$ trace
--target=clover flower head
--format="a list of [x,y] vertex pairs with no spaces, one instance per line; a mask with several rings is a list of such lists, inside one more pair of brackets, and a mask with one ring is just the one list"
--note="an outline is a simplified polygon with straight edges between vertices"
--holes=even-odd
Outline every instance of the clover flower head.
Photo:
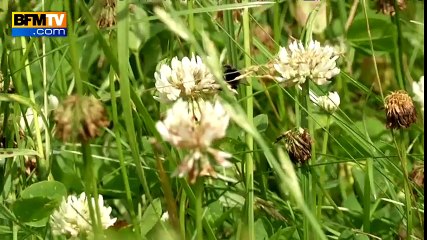
[[[62,201],[58,209],[54,211],[50,218],[50,223],[53,235],[61,235],[74,238],[90,235],[92,231],[91,221],[89,211],[88,203],[87,198],[84,192],[77,197],[76,195],[71,195]],[[111,226],[116,222],[117,218],[111,218],[110,215],[112,210],[111,207],[105,207],[102,195],[99,195],[98,200],[98,204],[100,208],[101,218],[101,226],[105,229]],[[91,200],[93,205],[94,205],[96,199],[92,198]]]
[[167,112],[166,117],[163,121],[159,121],[156,126],[163,139],[167,141],[177,148],[186,149],[190,152],[183,160],[177,172],[179,177],[183,177],[187,172],[193,184],[198,176],[216,176],[215,172],[209,161],[211,155],[218,165],[225,167],[232,165],[226,159],[231,157],[231,154],[210,147],[214,141],[224,137],[229,123],[229,116],[226,112],[221,104],[218,100],[214,103],[201,100],[189,102],[179,99]]
[[415,165],[415,166],[410,174],[410,178],[412,181],[417,187],[424,188],[424,164],[423,162]]
[[335,112],[338,108],[340,104],[340,97],[338,93],[334,91],[335,92],[329,92],[328,95],[317,97],[314,95],[310,95],[310,99],[317,105],[321,108],[330,113],[331,113]]
[[106,28],[113,27],[116,23],[116,0],[105,0],[103,4],[100,9],[99,18],[98,16],[97,26],[100,28]]
[[88,96],[70,95],[54,110],[54,118],[56,125],[55,133],[56,137],[65,142],[68,141],[74,141],[78,140],[83,141],[87,141],[100,135],[102,128],[107,127],[110,123],[108,119],[106,110],[101,101],[92,96]]
[[[5,81],[2,71],[0,71],[0,93],[4,92]],[[6,90],[7,93],[13,93],[15,89],[12,81],[10,81],[8,85],[8,88]]]
[[165,212],[161,215],[161,219],[159,219],[163,222],[165,222],[169,220],[169,214],[167,211]]
[[180,98],[186,100],[210,97],[216,95],[220,89],[220,85],[216,83],[214,76],[203,62],[201,58],[193,55],[191,58],[185,57],[180,60],[176,57],[173,58],[170,65],[166,64],[161,64],[159,71],[154,74],[156,80],[155,85],[158,92],[158,99],[163,102],[173,102]]
[[[34,112],[33,108],[29,107],[31,108],[27,108],[25,115],[26,116],[21,116],[20,122],[19,123],[20,127],[22,130],[26,129],[25,118],[27,122],[31,129],[33,129],[33,126],[35,121],[34,116]],[[58,101],[57,97],[53,95],[49,95],[48,98],[48,110],[47,115],[42,107],[41,111],[42,113],[47,119],[51,112],[52,111],[56,109],[58,105]],[[42,116],[38,113],[38,124],[40,128],[40,131],[43,131],[46,127],[43,120]]]
[[411,97],[403,90],[401,90],[394,92],[390,93],[385,99],[385,106],[387,121],[386,128],[396,129],[407,128],[412,124],[416,122],[417,118],[416,108],[415,107]]
[[312,144],[313,142],[311,137],[307,129],[299,128],[301,127],[289,130],[284,133],[278,138],[277,138],[276,142],[281,141],[279,140],[284,139],[286,149],[292,162],[295,164],[304,164],[308,163],[308,162],[311,157]]
[[[396,11],[396,10],[394,7],[394,0],[377,0],[376,5],[377,9],[377,13],[380,12],[386,15],[394,16]],[[406,0],[397,0],[397,7],[398,7],[400,11],[405,9],[406,7]]]
[[419,81],[420,82],[413,82],[412,87],[413,94],[415,95],[413,99],[421,105],[421,109],[424,113],[424,76],[422,76]]
[[340,70],[337,66],[336,61],[339,56],[332,46],[326,46],[322,47],[318,41],[311,41],[305,49],[302,43],[298,41],[295,41],[290,44],[288,48],[281,47],[279,51],[278,56],[274,65],[274,69],[281,75],[276,77],[277,81],[287,86],[302,85],[308,78],[318,85],[322,85],[330,83],[330,79],[340,73]]

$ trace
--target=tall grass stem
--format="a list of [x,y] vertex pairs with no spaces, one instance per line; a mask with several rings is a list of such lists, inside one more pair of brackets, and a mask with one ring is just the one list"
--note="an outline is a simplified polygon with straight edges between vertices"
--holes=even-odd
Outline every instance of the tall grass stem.
[[[254,208],[253,210],[254,202],[254,162],[253,157],[254,141],[252,135],[246,133],[245,141],[248,149],[248,153],[246,153],[245,158],[246,191],[247,195],[246,202],[247,213],[248,235],[248,240],[255,240],[254,225]],[[249,8],[244,8],[243,15],[243,23],[244,45],[244,49],[245,55],[244,59],[246,68],[251,67],[251,38],[250,19]],[[246,116],[250,124],[253,124],[253,97],[248,97],[246,103]],[[248,78],[248,86],[246,86],[246,96],[252,96],[253,92],[251,78]],[[243,3],[247,3],[250,1],[246,0]]]

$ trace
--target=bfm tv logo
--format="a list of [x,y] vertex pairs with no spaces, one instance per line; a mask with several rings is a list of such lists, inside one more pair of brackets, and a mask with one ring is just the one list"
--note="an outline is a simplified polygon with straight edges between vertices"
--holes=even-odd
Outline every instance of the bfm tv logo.
[[38,37],[48,36],[49,37],[63,37],[67,36],[67,17],[66,12],[12,12],[12,36],[15,37],[21,36]]

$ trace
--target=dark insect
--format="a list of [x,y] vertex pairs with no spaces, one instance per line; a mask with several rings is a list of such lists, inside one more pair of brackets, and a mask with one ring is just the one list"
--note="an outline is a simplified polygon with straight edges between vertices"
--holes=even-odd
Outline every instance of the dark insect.
[[235,79],[241,76],[241,75],[239,71],[231,66],[227,64],[228,65],[224,65],[224,80],[230,85],[232,89],[237,89],[238,86],[240,82],[239,79]]

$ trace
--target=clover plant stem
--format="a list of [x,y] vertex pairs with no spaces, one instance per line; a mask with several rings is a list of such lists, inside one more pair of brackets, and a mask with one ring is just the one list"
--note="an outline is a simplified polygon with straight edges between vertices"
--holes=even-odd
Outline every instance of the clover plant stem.
[[407,159],[406,146],[405,141],[404,132],[401,128],[400,132],[399,141],[400,158],[401,160],[402,169],[404,180],[404,191],[405,195],[407,224],[407,229],[406,234],[407,232],[408,239],[411,239],[413,227],[413,218],[412,203],[411,199],[412,193],[410,189],[409,176],[408,177],[407,164],[408,164]]
[[[95,171],[93,164],[93,159],[91,155],[91,151],[90,144],[86,141],[81,141],[81,148],[82,156],[84,164],[85,172],[85,189],[88,206],[89,210],[90,218],[95,237],[96,240],[102,232],[102,225],[100,225],[101,216],[98,204],[98,198]],[[94,201],[91,200],[94,199]]]
[[366,165],[364,182],[363,199],[363,213],[364,211],[363,218],[363,231],[367,233],[370,233],[371,213],[371,186],[370,182],[371,180],[370,175],[371,169],[372,171],[373,165],[372,158],[368,158],[366,161]]
[[204,181],[202,177],[198,178],[196,183],[195,190],[196,199],[195,204],[196,220],[197,240],[203,240],[203,197],[204,185]]
[[[254,240],[254,208],[253,210],[254,202],[254,179],[253,175],[254,169],[254,164],[253,155],[254,143],[253,136],[246,133],[245,140],[248,150],[245,156],[245,160],[246,190],[247,195],[246,202],[247,212],[248,236],[248,240]],[[250,55],[251,51],[251,39],[250,20],[249,9],[244,7],[243,16],[244,51],[245,53],[244,58],[245,64],[245,68],[251,67],[251,59]],[[253,93],[252,84],[252,78],[247,78],[248,85],[246,88],[246,97],[248,97],[246,101],[246,111],[247,117],[249,124],[253,125],[253,97],[251,97]],[[247,3],[250,1],[246,0],[242,3]]]
[[[132,194],[130,189],[129,180],[127,172],[126,165],[124,158],[124,155],[122,147],[122,142],[120,132],[118,127],[115,127],[114,130],[117,146],[117,151],[120,163],[120,167],[126,195],[126,199],[128,206],[129,211],[131,218],[135,231],[136,236],[141,240],[142,237],[139,225],[139,221],[135,213],[133,205]],[[114,83],[114,72],[112,68],[109,74],[110,88],[111,102],[112,108],[113,122],[114,126],[120,126],[118,115],[117,104],[117,99],[115,94]]]
[[[68,33],[68,39],[70,47],[71,61],[72,68],[74,75],[75,84],[77,92],[79,95],[83,95],[84,93],[83,85],[80,73],[79,59],[79,55],[77,47],[74,24],[72,17],[72,14],[67,14]],[[65,9],[68,12],[72,12],[71,10],[70,1],[64,1]]]
[[[225,29],[228,34],[227,40],[228,60],[229,62],[232,66],[237,67],[238,61],[237,57],[238,55],[236,44],[234,43],[235,35],[235,31],[233,19],[233,12],[230,10],[226,10],[228,11],[224,11],[223,15],[224,17],[224,21]],[[232,1],[233,0],[227,0],[226,3],[231,5]]]
[[397,42],[397,47],[394,52],[395,62],[394,60],[395,66],[396,79],[398,82],[400,90],[401,89],[406,89],[406,84],[404,76],[403,55],[402,31],[401,29],[400,18],[400,10],[398,6],[398,0],[394,0],[393,2],[395,11],[394,20],[397,30],[397,34],[396,38]]
[[[43,94],[44,108],[44,112],[46,116],[47,117],[49,109],[48,108],[48,93],[47,72],[47,66],[46,45],[46,37],[42,37],[42,57],[43,55],[42,62],[43,84]],[[50,167],[50,161],[49,161],[51,148],[50,145],[51,140],[50,137],[49,131],[49,127],[45,127],[45,157],[47,165],[46,167],[47,171]],[[42,9],[44,12],[45,6],[45,1],[43,0],[41,1],[42,5]]]
[[[322,148],[322,155],[324,158],[326,157],[328,145],[329,133],[330,124],[331,114],[328,114],[325,131],[324,131],[323,135]],[[320,176],[316,176],[317,180],[321,182],[320,183],[319,185],[321,186],[324,179],[326,179],[325,165],[322,165],[320,171]],[[323,204],[323,197],[320,197],[320,195],[317,201],[318,202],[317,213],[319,214],[317,214],[319,221],[321,218],[322,213],[322,209],[321,207]],[[322,193],[324,192],[323,190]]]
[[[189,0],[188,3],[188,7],[189,13],[188,18],[189,28],[190,32],[194,34],[195,26],[194,15],[194,11],[192,11],[194,6],[194,0]],[[194,44],[190,44],[190,53],[193,54],[195,53],[195,49],[193,45]]]
[[[40,178],[43,179],[47,178],[48,174],[49,165],[47,159],[45,158],[45,154],[43,150],[43,145],[41,133],[41,127],[38,120],[39,119],[39,115],[33,107],[32,111],[33,115],[33,120],[35,128],[36,142],[37,151],[39,156],[37,163]],[[35,103],[35,97],[31,72],[30,66],[28,58],[26,58],[24,63],[28,86],[29,91],[29,95],[31,102]],[[25,37],[21,37],[22,51],[24,55],[27,50],[27,43]],[[27,123],[31,125],[31,122]]]
[[[90,215],[91,221],[95,236],[95,240],[99,234],[102,234],[102,225],[100,225],[101,216],[98,204],[98,194],[96,180],[96,176],[94,173],[93,159],[92,158],[90,144],[86,141],[81,141],[82,147],[81,145],[82,158],[85,165],[85,188],[86,194]],[[84,92],[82,80],[80,74],[79,57],[76,40],[74,24],[71,14],[68,14],[67,17],[68,17],[67,21],[69,29],[68,32],[68,38],[70,46],[71,60],[72,70],[73,68],[75,82],[78,95],[82,96]],[[65,1],[65,10],[69,12],[71,11],[70,1]],[[94,199],[95,205],[95,210],[92,204],[92,198]]]
[[[316,212],[316,206],[313,206],[313,199],[315,199],[316,193],[315,188],[313,188],[313,184],[312,177],[310,173],[310,165],[309,167],[310,162],[316,158],[313,156],[314,152],[312,148],[312,159],[308,160],[310,161],[302,164],[304,164],[303,168],[302,166],[303,180],[302,182],[303,188],[304,199],[311,212]],[[309,115],[309,108],[308,104],[310,84],[310,80],[308,79],[303,83],[300,99],[301,106],[300,111],[300,127],[306,129],[310,129],[310,135],[312,136],[313,132],[311,129],[308,119]],[[308,219],[304,218],[303,223],[303,227],[304,231],[303,238],[308,240],[309,239],[314,239],[315,236],[311,233],[310,225]],[[312,196],[313,192],[315,194]]]
[[322,148],[322,155],[328,154],[327,153],[328,142],[329,136],[329,131],[331,119],[331,115],[328,115],[327,119],[326,128],[323,135]]
[[142,164],[141,157],[139,153],[139,149],[136,134],[134,130],[135,128],[132,103],[131,102],[131,86],[129,78],[129,37],[128,39],[129,31],[129,0],[125,0],[123,1],[118,1],[117,7],[117,11],[123,13],[122,17],[117,24],[117,49],[120,86],[121,97],[123,109],[123,116],[128,135],[129,144],[130,146],[133,159],[137,173],[145,194],[150,203],[151,203],[153,199],[151,195],[150,190]]
[[184,190],[182,190],[180,199],[179,218],[180,228],[181,240],[185,240],[186,238],[186,225],[185,220],[187,204],[187,199],[186,194]]
[[19,226],[15,223],[11,223],[13,224],[12,227],[12,239],[14,240],[18,240],[18,236]]
[[[276,44],[276,52],[278,52],[280,48],[281,32],[281,14],[280,10],[281,10],[279,1],[274,4],[273,11],[273,33],[274,41]],[[277,100],[279,114],[280,116],[281,121],[284,122],[285,114],[286,114],[285,109],[285,105],[284,94],[282,88],[279,86],[276,87],[277,91],[278,101]]]

